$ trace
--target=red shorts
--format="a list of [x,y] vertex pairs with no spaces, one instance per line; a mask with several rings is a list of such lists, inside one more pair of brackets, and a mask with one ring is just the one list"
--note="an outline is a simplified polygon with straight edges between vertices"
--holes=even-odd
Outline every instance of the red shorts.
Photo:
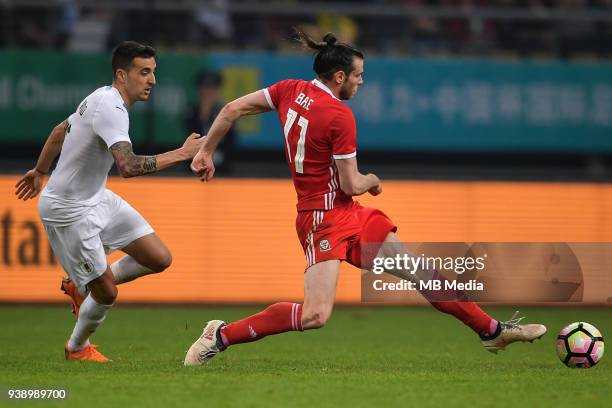
[[319,262],[330,260],[344,260],[359,268],[367,268],[376,255],[381,244],[385,239],[389,232],[394,232],[398,229],[391,220],[380,210],[361,206],[358,202],[353,202],[348,205],[327,211],[322,210],[306,211],[299,212],[296,219],[296,230],[306,256],[307,268]]

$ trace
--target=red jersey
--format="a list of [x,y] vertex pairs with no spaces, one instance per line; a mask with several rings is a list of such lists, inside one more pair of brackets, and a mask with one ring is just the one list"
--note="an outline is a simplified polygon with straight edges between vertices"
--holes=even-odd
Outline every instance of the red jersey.
[[356,125],[354,115],[350,108],[337,99],[326,85],[316,79],[310,82],[302,80],[284,80],[264,89],[265,96],[271,108],[277,111],[284,131],[284,141],[286,157],[290,169],[298,200],[297,211],[318,210],[328,210],[352,203],[352,197],[346,195],[340,188],[338,172],[334,159],[346,159],[356,156]]

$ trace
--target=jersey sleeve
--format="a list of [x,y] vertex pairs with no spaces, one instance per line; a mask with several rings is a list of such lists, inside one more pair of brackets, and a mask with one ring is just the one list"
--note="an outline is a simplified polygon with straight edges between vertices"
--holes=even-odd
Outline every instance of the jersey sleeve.
[[281,100],[286,97],[293,85],[297,81],[293,80],[285,80],[278,82],[271,86],[263,89],[266,99],[271,109],[278,110]]
[[126,109],[122,106],[116,106],[113,104],[104,103],[107,101],[102,101],[97,109],[94,113],[92,123],[93,130],[99,137],[103,139],[109,149],[114,144],[121,141],[126,141],[131,143],[129,136],[129,117]]
[[331,127],[331,140],[333,159],[346,159],[356,157],[356,124],[354,116],[350,109],[346,109],[342,114],[337,116]]

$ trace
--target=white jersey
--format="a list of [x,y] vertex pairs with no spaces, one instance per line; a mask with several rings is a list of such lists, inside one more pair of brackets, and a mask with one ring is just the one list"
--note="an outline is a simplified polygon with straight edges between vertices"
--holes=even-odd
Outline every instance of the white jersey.
[[68,119],[68,131],[65,137],[58,163],[41,195],[39,210],[43,222],[58,225],[69,225],[77,221],[93,207],[100,202],[104,194],[108,173],[115,161],[109,149],[114,144],[121,141],[131,142],[129,136],[129,118],[127,109],[118,90],[110,85],[98,89],[84,99],[75,112]]

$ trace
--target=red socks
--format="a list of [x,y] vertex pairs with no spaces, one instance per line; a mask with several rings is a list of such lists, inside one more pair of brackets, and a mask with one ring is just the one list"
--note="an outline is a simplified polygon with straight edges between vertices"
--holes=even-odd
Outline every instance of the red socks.
[[[445,290],[441,291],[425,291],[421,292],[424,296],[437,310],[454,316],[475,331],[478,335],[485,336],[490,335],[496,332],[497,322],[486,313],[474,302],[468,302],[468,296],[464,291],[458,290]],[[442,275],[435,271],[432,279],[443,281],[447,279]]]
[[470,302],[431,302],[432,305],[438,310],[445,313],[450,314],[460,320],[466,325],[480,335],[488,335],[494,333],[498,323],[482,310],[476,303]]
[[238,321],[229,324],[221,329],[220,333],[225,346],[256,341],[268,335],[278,334],[289,331],[302,331],[302,305],[296,303],[282,302],[273,304],[264,310],[258,313]]

